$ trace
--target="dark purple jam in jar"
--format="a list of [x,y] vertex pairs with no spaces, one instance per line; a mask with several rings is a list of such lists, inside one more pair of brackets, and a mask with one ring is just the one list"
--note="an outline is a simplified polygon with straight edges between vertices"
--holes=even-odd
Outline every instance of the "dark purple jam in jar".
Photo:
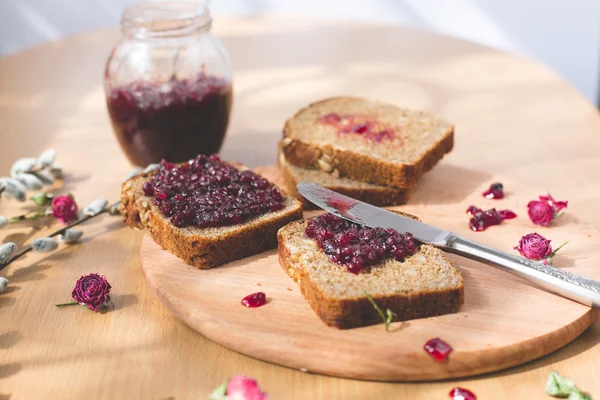
[[415,253],[416,249],[412,234],[408,233],[403,234],[393,229],[373,228],[362,226],[348,221],[330,213],[326,213],[308,220],[305,232],[308,237],[314,239],[318,245],[329,257],[332,262],[346,266],[349,272],[358,274],[366,267],[377,264],[386,259],[391,258],[401,261]]
[[223,142],[228,125],[232,99],[232,85],[224,79],[207,75],[202,72],[192,79],[174,79],[164,82],[154,82],[136,81],[123,86],[112,88],[107,94],[107,104],[114,131],[128,159],[134,164],[142,166],[158,162],[162,159],[172,162],[182,162],[201,154],[208,155],[219,151]]

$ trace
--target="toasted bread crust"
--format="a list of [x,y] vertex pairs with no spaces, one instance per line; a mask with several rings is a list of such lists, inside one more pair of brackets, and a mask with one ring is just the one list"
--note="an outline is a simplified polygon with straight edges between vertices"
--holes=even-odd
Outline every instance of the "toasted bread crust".
[[[307,105],[284,123],[283,136],[286,142],[283,151],[287,161],[296,166],[304,168],[319,168],[319,160],[324,153],[331,159],[330,163],[333,169],[338,171],[339,176],[346,177],[360,181],[397,188],[410,188],[416,185],[420,177],[432,168],[442,159],[444,155],[452,150],[454,142],[454,127],[450,125],[444,136],[435,147],[430,149],[418,160],[413,164],[407,164],[401,165],[372,157],[349,150],[338,149],[329,144],[319,144],[309,143],[294,137],[289,123],[307,109],[336,98],[329,98]],[[352,99],[350,96],[345,99]]]
[[[323,186],[329,189],[367,203],[378,206],[392,206],[405,204],[409,199],[411,193],[409,189],[404,189],[390,188],[381,186],[376,188],[372,188],[341,186],[333,184]],[[301,202],[305,210],[314,210],[319,208],[306,199],[298,192],[297,187],[298,181],[296,177],[287,165],[280,163],[279,165],[286,191]]]
[[182,259],[188,264],[201,269],[207,269],[269,250],[277,246],[276,235],[279,228],[292,221],[302,218],[302,205],[297,201],[282,214],[275,218],[242,225],[234,231],[212,236],[198,236],[187,233],[173,226],[141,191],[134,189],[136,180],[146,180],[151,174],[143,174],[132,178],[123,183],[121,198],[122,204],[120,208],[125,224],[135,229],[141,229],[147,231],[158,245]]
[[[332,298],[323,292],[319,288],[309,277],[305,269],[294,267],[290,260],[291,254],[285,245],[284,228],[278,232],[278,252],[279,262],[284,270],[298,285],[303,295],[319,318],[328,325],[341,329],[347,329],[383,323],[380,316],[366,297],[359,297],[348,299],[340,299]],[[464,301],[464,283],[457,288],[413,293],[407,295],[399,293],[391,296],[371,295],[372,298],[383,311],[388,308],[396,312],[393,321],[403,321],[458,312]]]

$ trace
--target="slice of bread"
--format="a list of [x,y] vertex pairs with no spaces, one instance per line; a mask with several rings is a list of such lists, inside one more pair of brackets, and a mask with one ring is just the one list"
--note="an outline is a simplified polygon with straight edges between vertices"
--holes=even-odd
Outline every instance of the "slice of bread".
[[[349,97],[339,97],[326,99],[312,104],[301,110],[286,122],[283,131],[283,146],[286,160],[293,165],[304,168],[320,169],[329,173],[337,172],[339,176],[385,186],[399,188],[409,188],[415,185],[423,173],[433,168],[444,155],[452,150],[454,126],[425,113],[401,108],[394,105]],[[349,133],[341,135],[334,126],[321,122],[320,118],[330,114],[336,114],[340,116],[353,116],[372,121],[382,130],[393,132],[392,137],[376,141],[367,139],[360,134]],[[344,124],[348,121],[344,119],[339,123]]]
[[314,241],[305,235],[306,220],[292,222],[278,231],[278,252],[280,265],[298,284],[302,293],[314,311],[327,325],[345,329],[382,323],[382,319],[364,294],[368,294],[384,312],[388,308],[396,314],[393,321],[401,321],[457,312],[464,301],[464,282],[458,270],[452,266],[441,250],[431,245],[420,245],[414,255],[401,262],[389,259],[378,265],[373,266],[356,275],[348,272],[346,267],[333,263]]
[[319,208],[312,203],[304,198],[297,190],[296,185],[300,182],[310,182],[351,197],[377,206],[389,206],[405,204],[408,200],[410,195],[410,189],[399,189],[357,181],[347,178],[337,178],[333,175],[320,170],[302,168],[289,164],[280,150],[278,160],[286,191],[297,199],[302,202],[304,209],[310,210]]
[[130,227],[147,231],[162,248],[169,251],[189,264],[201,269],[206,269],[218,266],[239,259],[263,252],[277,247],[276,236],[278,229],[290,222],[302,218],[302,206],[300,202],[281,191],[284,196],[284,208],[278,211],[268,213],[251,219],[241,224],[209,228],[201,228],[193,227],[177,228],[169,221],[153,203],[153,199],[146,196],[142,189],[143,183],[147,181],[152,173],[146,173],[131,178],[122,184],[121,204],[120,208],[125,222]]

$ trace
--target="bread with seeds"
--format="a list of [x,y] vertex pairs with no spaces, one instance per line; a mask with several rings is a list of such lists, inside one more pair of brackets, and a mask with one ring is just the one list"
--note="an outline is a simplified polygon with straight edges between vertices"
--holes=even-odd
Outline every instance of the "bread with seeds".
[[422,175],[436,165],[444,155],[452,150],[454,129],[452,125],[424,112],[410,110],[385,103],[350,97],[336,97],[319,101],[302,109],[285,123],[282,142],[285,158],[290,164],[307,169],[317,169],[359,181],[396,188],[409,188],[414,186]]
[[347,271],[346,267],[335,263],[320,249],[315,241],[305,235],[307,220],[301,220],[290,223],[278,231],[278,253],[280,265],[292,279],[296,281],[302,293],[320,319],[328,325],[342,329],[353,328],[382,323],[381,317],[369,301],[365,294],[369,295],[382,311],[389,309],[395,313],[394,321],[402,321],[458,312],[464,301],[464,283],[460,272],[450,263],[441,250],[433,246],[424,244],[418,246],[415,254],[406,258],[402,263],[391,258],[368,268],[356,275]]
[[336,175],[315,169],[306,169],[289,164],[280,150],[279,155],[279,166],[283,180],[285,189],[288,193],[302,202],[304,209],[311,210],[317,208],[314,204],[304,198],[298,191],[296,186],[300,182],[310,182],[351,197],[377,206],[388,206],[401,205],[406,203],[410,196],[411,189],[404,189],[392,188],[335,176]]
[[[196,226],[176,227],[156,205],[153,198],[144,193],[143,185],[151,179],[155,171],[130,178],[122,184],[121,203],[120,209],[126,225],[148,232],[161,247],[169,251],[189,264],[201,269],[207,269],[269,250],[277,247],[277,230],[288,223],[302,218],[302,206],[300,202],[283,192],[283,208],[253,217],[243,222],[230,225],[200,228]],[[239,170],[247,170],[247,168],[239,164],[228,163]]]

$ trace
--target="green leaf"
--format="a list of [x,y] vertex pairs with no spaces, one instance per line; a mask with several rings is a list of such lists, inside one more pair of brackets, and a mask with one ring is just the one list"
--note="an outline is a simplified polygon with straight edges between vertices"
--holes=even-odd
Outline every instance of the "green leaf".
[[227,383],[223,383],[223,384],[219,386],[215,389],[213,391],[208,397],[209,400],[225,400],[227,399],[226,392],[227,387]]
[[589,396],[581,392],[577,391],[578,392],[573,392],[569,395],[568,400],[593,400]]
[[388,308],[387,310],[386,308],[386,315],[387,317],[385,321],[386,329],[386,331],[389,331],[389,327],[391,323],[394,316],[396,316],[397,315],[393,312]]
[[591,400],[591,398],[585,394],[580,391],[575,385],[573,381],[562,376],[555,371],[552,371],[549,376],[548,380],[546,384],[546,393],[552,396],[562,398],[567,398],[570,400]]
[[383,322],[385,323],[385,327],[386,331],[389,331],[389,327],[391,322],[393,318],[396,314],[391,311],[390,309],[386,309],[386,314],[383,313],[383,312],[370,296],[365,292],[364,293],[366,297],[380,316]]
[[44,192],[38,192],[37,194],[30,198],[32,199],[35,204],[39,206],[43,206],[49,204],[51,199],[51,197],[47,194]]

